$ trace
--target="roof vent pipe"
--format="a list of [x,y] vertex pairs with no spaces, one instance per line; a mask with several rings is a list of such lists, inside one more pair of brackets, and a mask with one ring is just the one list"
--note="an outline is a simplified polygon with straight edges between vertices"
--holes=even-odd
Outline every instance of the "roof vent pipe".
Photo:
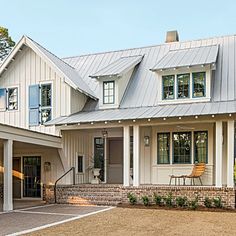
[[166,36],[166,43],[177,42],[179,41],[179,38],[178,31],[176,30],[172,31],[167,31]]

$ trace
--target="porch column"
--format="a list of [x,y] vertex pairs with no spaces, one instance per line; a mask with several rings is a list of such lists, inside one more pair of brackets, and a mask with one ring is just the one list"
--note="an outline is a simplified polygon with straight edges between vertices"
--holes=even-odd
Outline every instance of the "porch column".
[[140,127],[138,125],[134,125],[133,128],[133,186],[139,186],[140,184],[140,136]]
[[216,130],[215,135],[216,140],[215,145],[216,145],[215,150],[215,159],[216,157],[215,164],[215,186],[218,187],[222,187],[222,150],[223,134],[223,130],[222,121],[216,121],[215,128]]
[[3,149],[4,147],[3,153],[4,151],[4,180],[3,207],[3,211],[9,211],[13,210],[13,206],[12,181],[12,169],[13,155],[12,157],[13,141],[11,140],[5,140],[4,142]]
[[234,120],[229,120],[227,123],[227,142],[228,140],[227,147],[227,187],[234,187]]
[[125,186],[129,186],[130,184],[130,128],[128,125],[123,127],[123,185]]

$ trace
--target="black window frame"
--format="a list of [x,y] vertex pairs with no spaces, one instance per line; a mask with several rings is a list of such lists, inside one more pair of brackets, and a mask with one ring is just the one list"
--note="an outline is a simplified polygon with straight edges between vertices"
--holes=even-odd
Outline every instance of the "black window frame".
[[[172,135],[172,163],[175,164],[191,164],[192,162],[192,133],[191,131],[187,131],[185,132],[173,132]],[[190,149],[189,160],[190,161],[179,162],[181,161],[175,161],[175,141],[174,137],[177,133],[177,135],[184,134],[189,134],[190,136],[189,140],[190,142],[189,151]]]
[[[157,133],[157,164],[170,164],[170,145],[171,141],[170,139],[171,135],[170,137],[170,132],[160,132],[162,133]],[[160,157],[164,155],[160,155],[159,150],[160,143],[159,140],[159,136],[161,135],[167,135],[167,137],[168,143],[167,141],[168,148],[167,153],[168,151],[168,162],[165,163],[160,161]]]
[[[113,80],[109,81],[103,81],[103,104],[109,105],[110,104],[115,104],[115,81]],[[106,89],[105,88],[105,84],[108,84],[111,83],[113,84],[113,89],[112,87],[113,93],[113,95],[111,95],[109,94],[110,88]],[[108,92],[108,95],[105,95],[105,90],[109,91]],[[108,98],[108,102],[105,102],[105,98],[107,97]],[[112,102],[109,102],[109,98],[111,98],[112,96]]]
[[[204,71],[200,71],[198,72],[192,72],[192,98],[202,98],[206,97],[206,72]],[[204,85],[203,94],[204,92],[203,96],[196,96],[194,95],[195,91],[195,89],[194,84],[195,86],[194,79],[195,79],[194,76],[195,75],[197,74],[204,74]]]
[[[177,99],[189,99],[190,97],[190,81],[191,73],[181,73],[183,74],[178,74],[176,75],[177,85]],[[179,88],[179,80],[180,78],[178,77],[182,76],[185,76],[188,75],[188,96],[186,97],[180,97],[179,94],[180,89]]]
[[[41,124],[43,124],[51,120],[52,118],[52,83],[45,83],[40,85],[40,110]],[[50,86],[50,104],[43,105],[43,87],[47,87],[45,86]],[[43,113],[44,114],[46,113],[50,114],[46,117],[48,117],[48,119],[44,121],[43,117]]]
[[84,155],[82,155],[78,154],[77,157],[77,173],[84,173]]
[[[207,130],[203,130],[201,131],[194,131],[194,163],[205,163],[208,164],[208,132]],[[206,153],[205,161],[201,161],[199,162],[198,158],[197,157],[196,150],[197,152],[196,138],[196,134],[198,133],[206,133],[207,137],[206,135],[206,145],[205,150],[206,148],[205,155]]]
[[[163,75],[162,78],[162,99],[165,100],[174,100],[175,98],[175,75]],[[165,97],[165,93],[164,80],[166,80],[167,78],[168,82],[168,92],[170,92],[169,88],[172,87],[173,87],[173,98]],[[173,79],[173,86],[170,86],[169,83],[170,85],[170,80]]]

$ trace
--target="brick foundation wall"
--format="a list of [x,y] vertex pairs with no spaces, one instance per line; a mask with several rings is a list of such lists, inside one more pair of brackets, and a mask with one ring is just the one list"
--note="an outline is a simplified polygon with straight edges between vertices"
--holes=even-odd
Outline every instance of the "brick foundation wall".
[[[124,203],[128,203],[127,193],[132,193],[136,195],[138,199],[138,203],[142,203],[141,196],[147,195],[150,199],[152,204],[154,203],[153,198],[154,193],[161,196],[166,196],[170,193],[172,193],[173,199],[180,196],[182,197],[186,196],[189,200],[193,200],[198,196],[198,204],[203,207],[205,197],[208,197],[212,199],[217,197],[221,197],[224,207],[229,208],[235,208],[235,188],[228,188],[224,187],[220,188],[216,187],[194,186],[164,186],[144,185],[137,187],[129,186],[131,187],[125,187],[121,185],[110,185],[112,184],[104,185],[98,185],[84,184],[86,185],[64,186],[58,186],[57,191],[57,203],[71,203],[69,199],[78,197],[83,196],[85,191],[89,193],[88,197],[93,199],[93,203],[96,203],[96,199],[97,194],[103,192],[108,187],[110,195],[104,192],[103,200],[105,200],[112,205],[114,196],[116,196],[116,202]],[[54,203],[54,190],[53,186],[44,186],[44,199],[49,203]],[[98,198],[102,195],[100,195],[97,198]]]

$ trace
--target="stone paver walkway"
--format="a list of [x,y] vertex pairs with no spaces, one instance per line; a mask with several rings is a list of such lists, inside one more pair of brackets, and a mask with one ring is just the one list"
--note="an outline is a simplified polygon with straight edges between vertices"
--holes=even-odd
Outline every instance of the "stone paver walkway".
[[0,235],[20,235],[25,233],[34,232],[32,231],[43,229],[51,226],[56,225],[74,220],[79,219],[88,215],[92,215],[102,211],[105,211],[111,209],[111,207],[101,206],[85,206],[63,205],[45,205],[43,206],[38,206],[21,209],[18,209],[8,213],[0,213]]

